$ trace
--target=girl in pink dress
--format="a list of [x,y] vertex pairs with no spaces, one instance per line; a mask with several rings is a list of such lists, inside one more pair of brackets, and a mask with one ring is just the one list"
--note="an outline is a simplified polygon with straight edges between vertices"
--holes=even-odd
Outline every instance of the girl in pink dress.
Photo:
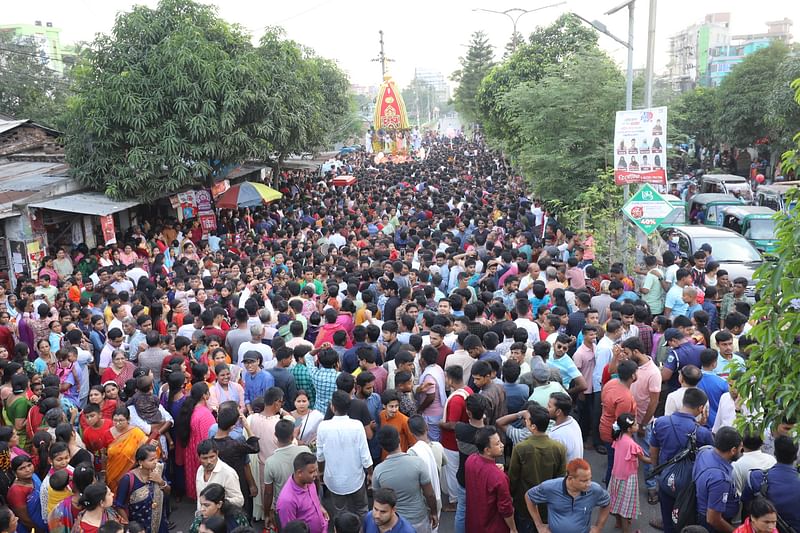
[[185,400],[176,423],[176,432],[179,442],[185,446],[184,461],[184,468],[186,496],[191,499],[197,499],[196,486],[196,476],[200,463],[197,451],[198,444],[208,438],[209,429],[216,423],[212,411],[208,408],[207,403],[210,396],[208,385],[204,382],[199,382],[192,385],[190,396]]
[[639,509],[638,465],[640,460],[649,463],[650,459],[645,455],[642,449],[634,440],[633,436],[638,430],[638,425],[633,414],[623,413],[617,418],[616,422],[612,425],[614,441],[611,446],[614,450],[614,461],[608,489],[611,497],[611,514],[615,515],[617,529],[621,527],[624,533],[630,533],[632,520],[638,516]]

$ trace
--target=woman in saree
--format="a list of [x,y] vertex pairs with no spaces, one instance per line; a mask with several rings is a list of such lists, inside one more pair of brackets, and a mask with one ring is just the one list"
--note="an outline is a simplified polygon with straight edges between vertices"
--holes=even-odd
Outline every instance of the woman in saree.
[[79,502],[83,509],[76,519],[72,529],[73,533],[98,533],[101,526],[112,520],[118,521],[118,516],[112,507],[114,496],[113,491],[105,484],[100,482],[90,484],[81,495]]
[[26,393],[28,386],[28,377],[24,374],[17,374],[11,377],[12,393],[4,402],[3,419],[5,425],[13,428],[18,438],[18,444],[19,448],[26,449],[28,444],[28,435],[26,429],[26,424],[28,413],[31,407],[31,403],[27,398]]
[[185,400],[176,423],[176,431],[178,442],[185,446],[184,463],[184,472],[186,492],[186,496],[191,499],[196,499],[196,473],[200,464],[197,449],[198,444],[208,438],[209,430],[216,422],[212,413],[207,404],[210,397],[208,385],[201,380],[193,385],[189,397]]
[[0,443],[4,443],[8,446],[12,460],[16,457],[22,455],[28,456],[30,454],[19,447],[19,440],[18,433],[12,427],[6,426],[0,426]]
[[[114,412],[115,412],[118,404],[117,400],[113,399],[107,399],[104,387],[101,385],[96,385],[91,388],[88,395],[88,403],[98,405],[101,410],[101,415],[103,419],[112,420]],[[79,423],[82,430],[85,430],[88,425],[89,425],[84,412],[82,412],[79,418]]]
[[169,533],[168,522],[165,506],[166,494],[170,493],[170,488],[162,475],[162,465],[158,460],[158,455],[155,446],[145,444],[138,449],[135,456],[138,466],[121,478],[115,498],[114,506],[118,513],[126,516],[128,521],[135,521],[142,526],[147,533]]
[[104,383],[111,381],[115,382],[122,389],[128,380],[132,378],[136,367],[133,363],[129,361],[123,350],[114,350],[112,354],[112,364],[103,373],[101,377],[101,382]]
[[70,533],[78,516],[82,509],[79,503],[81,496],[85,489],[95,481],[95,471],[89,463],[82,463],[74,468],[72,479],[73,489],[73,495],[61,501],[51,512],[48,516],[47,523],[49,529],[49,533]]
[[112,492],[116,492],[120,478],[135,465],[135,458],[136,452],[140,446],[148,441],[147,435],[140,429],[130,424],[130,412],[126,406],[119,406],[112,419],[114,424],[110,430],[115,440],[108,446],[106,472],[106,483]]

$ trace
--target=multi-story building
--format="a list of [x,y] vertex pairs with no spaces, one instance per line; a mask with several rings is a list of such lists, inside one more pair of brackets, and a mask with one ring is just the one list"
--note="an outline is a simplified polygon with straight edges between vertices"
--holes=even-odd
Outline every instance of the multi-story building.
[[435,93],[435,100],[439,102],[447,102],[450,98],[450,87],[446,77],[441,72],[422,68],[415,68],[415,78],[424,84],[432,86]]
[[680,91],[690,90],[707,76],[710,52],[713,48],[729,44],[730,13],[707,14],[702,24],[693,25],[674,35],[670,39],[670,60],[668,64],[668,76],[674,89]]
[[783,20],[767,22],[767,32],[763,33],[736,35],[732,36],[730,44],[713,48],[710,53],[707,75],[700,80],[703,85],[710,86],[718,86],[736,64],[740,63],[745,57],[763,48],[767,47],[774,41],[790,42],[792,38],[791,29],[793,22],[785,17]]
[[0,25],[0,31],[8,31],[13,32],[16,36],[24,38],[27,37],[32,38],[38,47],[42,62],[46,67],[63,74],[65,65],[65,54],[69,56],[70,52],[64,50],[60,40],[60,29],[55,27],[52,22],[35,21],[34,24],[4,24]]

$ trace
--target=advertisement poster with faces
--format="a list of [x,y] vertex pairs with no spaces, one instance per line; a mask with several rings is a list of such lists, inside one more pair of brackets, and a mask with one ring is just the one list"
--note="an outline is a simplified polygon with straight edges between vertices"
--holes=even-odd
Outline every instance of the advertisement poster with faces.
[[647,109],[616,112],[614,143],[614,166],[615,183],[619,185],[644,183],[666,185],[666,171],[667,161],[666,157],[667,106]]

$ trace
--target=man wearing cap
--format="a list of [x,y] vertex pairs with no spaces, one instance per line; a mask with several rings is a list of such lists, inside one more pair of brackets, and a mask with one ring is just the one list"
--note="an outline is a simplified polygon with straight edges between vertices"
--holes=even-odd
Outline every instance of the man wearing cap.
[[675,328],[668,328],[663,335],[669,349],[667,358],[661,371],[662,381],[667,383],[668,392],[671,392],[679,388],[678,376],[677,372],[686,365],[693,365],[698,368],[702,368],[701,354],[703,350],[703,346],[691,343],[689,338],[684,336],[682,332]]
[[547,407],[551,395],[557,393],[567,393],[562,384],[556,379],[552,379],[551,369],[543,365],[534,365],[531,374],[533,381],[534,389],[528,400],[535,402],[543,407]]

